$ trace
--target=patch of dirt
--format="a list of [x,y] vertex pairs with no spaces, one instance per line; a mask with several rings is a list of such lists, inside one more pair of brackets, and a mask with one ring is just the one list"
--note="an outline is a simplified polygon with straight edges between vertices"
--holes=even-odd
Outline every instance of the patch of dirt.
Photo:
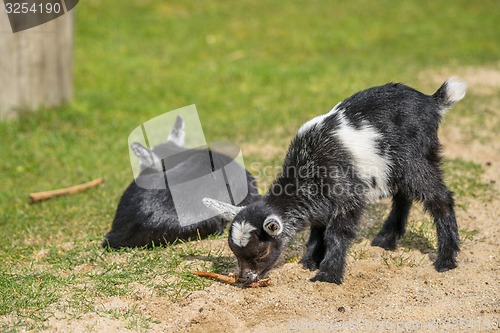
[[440,84],[449,77],[453,76],[457,76],[467,82],[469,86],[469,91],[474,94],[485,96],[495,95],[500,93],[500,62],[497,66],[489,67],[474,66],[462,68],[457,70],[450,69],[446,69],[438,71],[431,70],[422,72],[419,76],[419,81],[426,82],[432,81],[436,84]]
[[270,161],[276,158],[276,156],[284,156],[287,148],[286,144],[278,144],[274,143],[272,144],[268,142],[261,141],[256,143],[243,143],[241,148],[244,156],[249,155],[258,155],[262,160],[266,161]]
[[[272,285],[265,288],[240,288],[216,282],[202,291],[193,292],[181,301],[175,302],[139,286],[133,286],[137,291],[137,298],[128,297],[103,299],[101,306],[106,309],[131,309],[144,318],[154,318],[148,329],[133,326],[125,327],[125,323],[88,313],[70,320],[54,318],[50,320],[50,332],[121,332],[140,331],[163,332],[250,332],[325,331],[417,332],[456,331],[469,332],[498,332],[500,317],[500,257],[499,250],[500,228],[500,201],[496,195],[490,203],[468,197],[466,208],[457,207],[457,217],[460,228],[479,231],[471,238],[463,239],[458,260],[459,268],[443,273],[434,271],[431,258],[435,254],[411,248],[401,248],[392,252],[369,246],[370,239],[363,238],[351,248],[344,284],[340,285],[309,282],[314,273],[302,269],[297,262],[285,263],[272,271]],[[470,160],[485,166],[484,181],[493,182],[498,191],[500,182],[500,138],[494,133],[496,138],[485,144],[478,141],[466,142],[446,118],[440,131],[446,157]],[[467,79],[473,94],[489,94],[499,90],[500,69],[467,68],[457,74]],[[243,146],[245,153],[257,153],[265,155],[264,160],[270,159],[277,154],[284,155],[284,149],[264,144]],[[231,255],[225,240],[205,241],[209,247],[224,247],[224,254]],[[374,208],[374,216],[387,215],[388,203],[384,202]],[[410,222],[428,217],[418,208],[412,215]],[[438,82],[448,75],[433,72],[421,75],[439,78]],[[374,219],[367,218],[364,224],[373,225]]]

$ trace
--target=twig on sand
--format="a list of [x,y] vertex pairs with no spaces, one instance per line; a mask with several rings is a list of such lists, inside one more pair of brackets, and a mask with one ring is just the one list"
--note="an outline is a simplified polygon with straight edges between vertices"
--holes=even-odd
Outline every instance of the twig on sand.
[[[235,278],[215,273],[211,272],[192,271],[192,273],[198,276],[202,277],[215,279],[225,283],[231,284],[235,284],[239,282],[235,279]],[[243,285],[246,287],[250,287],[254,288],[259,287],[266,287],[270,285],[270,278],[266,278],[255,282],[253,282],[247,285]]]
[[49,199],[53,197],[67,195],[76,193],[99,185],[103,183],[103,178],[98,178],[86,183],[73,186],[66,188],[47,191],[32,193],[29,196],[32,202],[37,202]]

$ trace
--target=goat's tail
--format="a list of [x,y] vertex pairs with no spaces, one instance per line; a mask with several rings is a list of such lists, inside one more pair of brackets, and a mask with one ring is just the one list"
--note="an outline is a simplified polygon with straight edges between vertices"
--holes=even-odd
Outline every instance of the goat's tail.
[[464,98],[467,88],[467,83],[458,79],[455,77],[451,77],[443,83],[443,84],[431,97],[440,105],[439,112],[441,116],[451,107],[457,102]]

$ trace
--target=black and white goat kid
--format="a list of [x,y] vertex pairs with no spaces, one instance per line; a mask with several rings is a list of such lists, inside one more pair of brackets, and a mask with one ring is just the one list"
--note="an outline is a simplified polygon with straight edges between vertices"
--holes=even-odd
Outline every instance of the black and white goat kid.
[[459,249],[459,240],[452,193],[445,185],[441,168],[440,145],[437,134],[440,121],[446,110],[464,97],[468,85],[451,77],[432,95],[426,95],[406,85],[390,83],[359,92],[336,105],[330,112],[316,117],[304,124],[293,139],[286,155],[281,173],[274,181],[267,193],[262,199],[243,208],[206,198],[203,203],[232,221],[229,232],[229,245],[238,259],[240,282],[250,283],[263,277],[272,269],[285,246],[296,233],[310,226],[310,237],[300,263],[310,271],[319,270],[311,280],[341,283],[343,279],[346,253],[368,202],[383,197],[392,196],[392,211],[371,244],[386,249],[395,249],[399,238],[404,235],[408,214],[413,201],[420,201],[434,218],[438,237],[438,254],[434,266],[438,272],[456,268],[456,256]]
[[[228,220],[217,216],[195,223],[184,225],[180,224],[169,185],[165,183],[164,171],[169,177],[169,183],[171,179],[179,181],[187,180],[212,171],[213,163],[217,165],[225,165],[232,160],[226,155],[211,151],[211,160],[207,160],[207,149],[189,150],[183,147],[185,135],[183,120],[179,115],[166,141],[150,150],[139,143],[132,143],[131,148],[140,161],[141,172],[137,179],[130,184],[120,199],[110,231],[105,235],[102,246],[113,248],[151,246],[170,243],[180,240],[194,240],[198,238],[204,238],[211,234],[223,233]],[[246,205],[260,198],[254,178],[249,172],[245,170],[248,189],[248,194],[239,205]],[[139,186],[141,182],[153,185],[151,189]],[[193,208],[193,220],[197,219],[197,211]],[[192,207],[197,206],[192,203],[187,203]],[[207,210],[200,202],[198,205]],[[170,156],[162,160],[161,156]]]

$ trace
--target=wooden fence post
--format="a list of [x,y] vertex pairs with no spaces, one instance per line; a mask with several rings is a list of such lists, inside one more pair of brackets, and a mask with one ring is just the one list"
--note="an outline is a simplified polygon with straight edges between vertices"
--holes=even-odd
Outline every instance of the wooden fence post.
[[58,106],[71,99],[73,92],[72,63],[73,51],[73,32],[74,10],[46,23],[17,33],[13,33],[2,1],[0,1],[0,119],[10,118],[15,116],[18,111],[23,110]]

